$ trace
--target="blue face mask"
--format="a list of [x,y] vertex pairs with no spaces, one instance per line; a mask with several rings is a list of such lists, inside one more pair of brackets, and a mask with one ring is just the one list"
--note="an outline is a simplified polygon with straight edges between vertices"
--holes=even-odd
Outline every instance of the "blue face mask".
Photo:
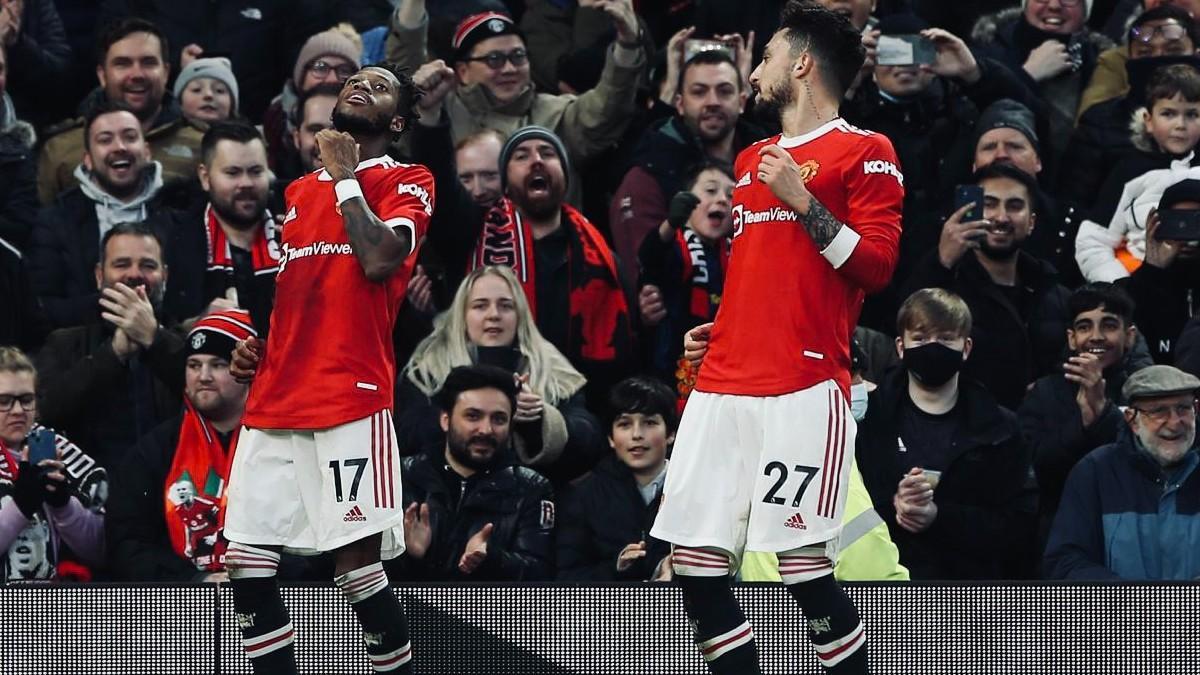
[[852,415],[856,422],[861,422],[867,412],[868,406],[868,393],[865,381],[864,383],[852,384],[850,388],[850,407]]

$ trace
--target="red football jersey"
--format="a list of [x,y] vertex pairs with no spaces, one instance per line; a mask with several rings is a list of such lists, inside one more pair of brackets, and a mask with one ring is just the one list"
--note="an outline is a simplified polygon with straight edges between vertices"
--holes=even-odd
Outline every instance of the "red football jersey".
[[[897,259],[903,196],[903,179],[893,147],[886,136],[858,129],[838,118],[807,134],[792,138],[774,136],[747,147],[736,159],[733,204],[734,235],[730,264],[721,304],[695,388],[705,392],[754,396],[784,395],[832,378],[849,392],[849,343],[866,293],[881,289],[889,282]],[[759,150],[770,143],[784,148],[800,166],[808,191],[845,226],[825,249],[820,251],[795,213],[758,179]]]
[[[249,394],[243,425],[267,429],[324,429],[361,419],[393,406],[395,362],[392,331],[417,257],[411,254],[386,282],[376,283],[367,279],[351,246],[335,197],[334,182],[324,169],[296,180],[286,189],[282,248],[267,346]],[[410,229],[414,249],[426,231],[435,204],[432,174],[424,166],[401,164],[385,156],[361,162],[355,172],[370,210],[387,225]]]

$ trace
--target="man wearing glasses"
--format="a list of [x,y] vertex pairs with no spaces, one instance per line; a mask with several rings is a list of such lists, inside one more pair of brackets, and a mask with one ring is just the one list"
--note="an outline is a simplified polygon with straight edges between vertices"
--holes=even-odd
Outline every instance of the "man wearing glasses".
[[1200,580],[1200,457],[1195,449],[1197,392],[1200,380],[1171,366],[1154,365],[1132,375],[1122,389],[1129,404],[1123,415],[1128,428],[1115,443],[1102,446],[1085,457],[1068,476],[1061,504],[1052,529],[1045,557],[1045,575],[1052,579],[1091,580]]
[[[455,56],[452,68],[440,59],[426,63],[428,16],[425,9],[426,0],[401,0],[392,18],[386,45],[387,60],[416,71],[412,79],[427,93],[417,105],[423,124],[448,123],[455,143],[487,127],[508,136],[517,129],[534,124],[550,129],[564,142],[572,167],[586,166],[587,161],[618,142],[634,114],[637,83],[647,62],[642,43],[642,30],[630,0],[596,0],[590,4],[609,16],[616,30],[614,45],[607,53],[605,68],[597,86],[580,96],[539,93],[533,89],[526,41],[512,19],[503,13],[486,12],[470,16],[459,23],[451,39]],[[582,179],[576,174],[569,179],[568,202],[580,205]]]

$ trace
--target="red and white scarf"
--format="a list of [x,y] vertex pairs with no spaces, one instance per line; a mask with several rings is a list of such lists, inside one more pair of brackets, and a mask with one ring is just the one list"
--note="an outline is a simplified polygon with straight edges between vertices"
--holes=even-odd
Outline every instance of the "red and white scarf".
[[211,423],[196,411],[190,401],[184,398],[185,409],[179,436],[171,466],[163,485],[163,502],[168,531],[172,546],[178,555],[189,560],[200,570],[219,571],[224,569],[224,556],[228,543],[222,535],[225,511],[225,490],[239,431],[234,430],[226,451]]
[[[279,229],[270,213],[266,212],[262,226],[257,228],[250,251],[255,275],[277,272],[281,256],[279,245]],[[218,221],[213,207],[209,203],[205,209],[205,219],[207,247],[207,271],[233,274],[233,261],[228,238]]]

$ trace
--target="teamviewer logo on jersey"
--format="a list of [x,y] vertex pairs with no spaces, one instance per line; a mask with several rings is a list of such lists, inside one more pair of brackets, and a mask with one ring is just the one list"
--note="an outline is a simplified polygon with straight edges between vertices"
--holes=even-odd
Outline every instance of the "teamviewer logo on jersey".
[[795,513],[784,523],[785,527],[801,530],[807,529],[806,525],[799,512]]
[[363,522],[367,520],[361,509],[358,505],[356,505],[348,512],[347,512],[343,519],[346,522]]

